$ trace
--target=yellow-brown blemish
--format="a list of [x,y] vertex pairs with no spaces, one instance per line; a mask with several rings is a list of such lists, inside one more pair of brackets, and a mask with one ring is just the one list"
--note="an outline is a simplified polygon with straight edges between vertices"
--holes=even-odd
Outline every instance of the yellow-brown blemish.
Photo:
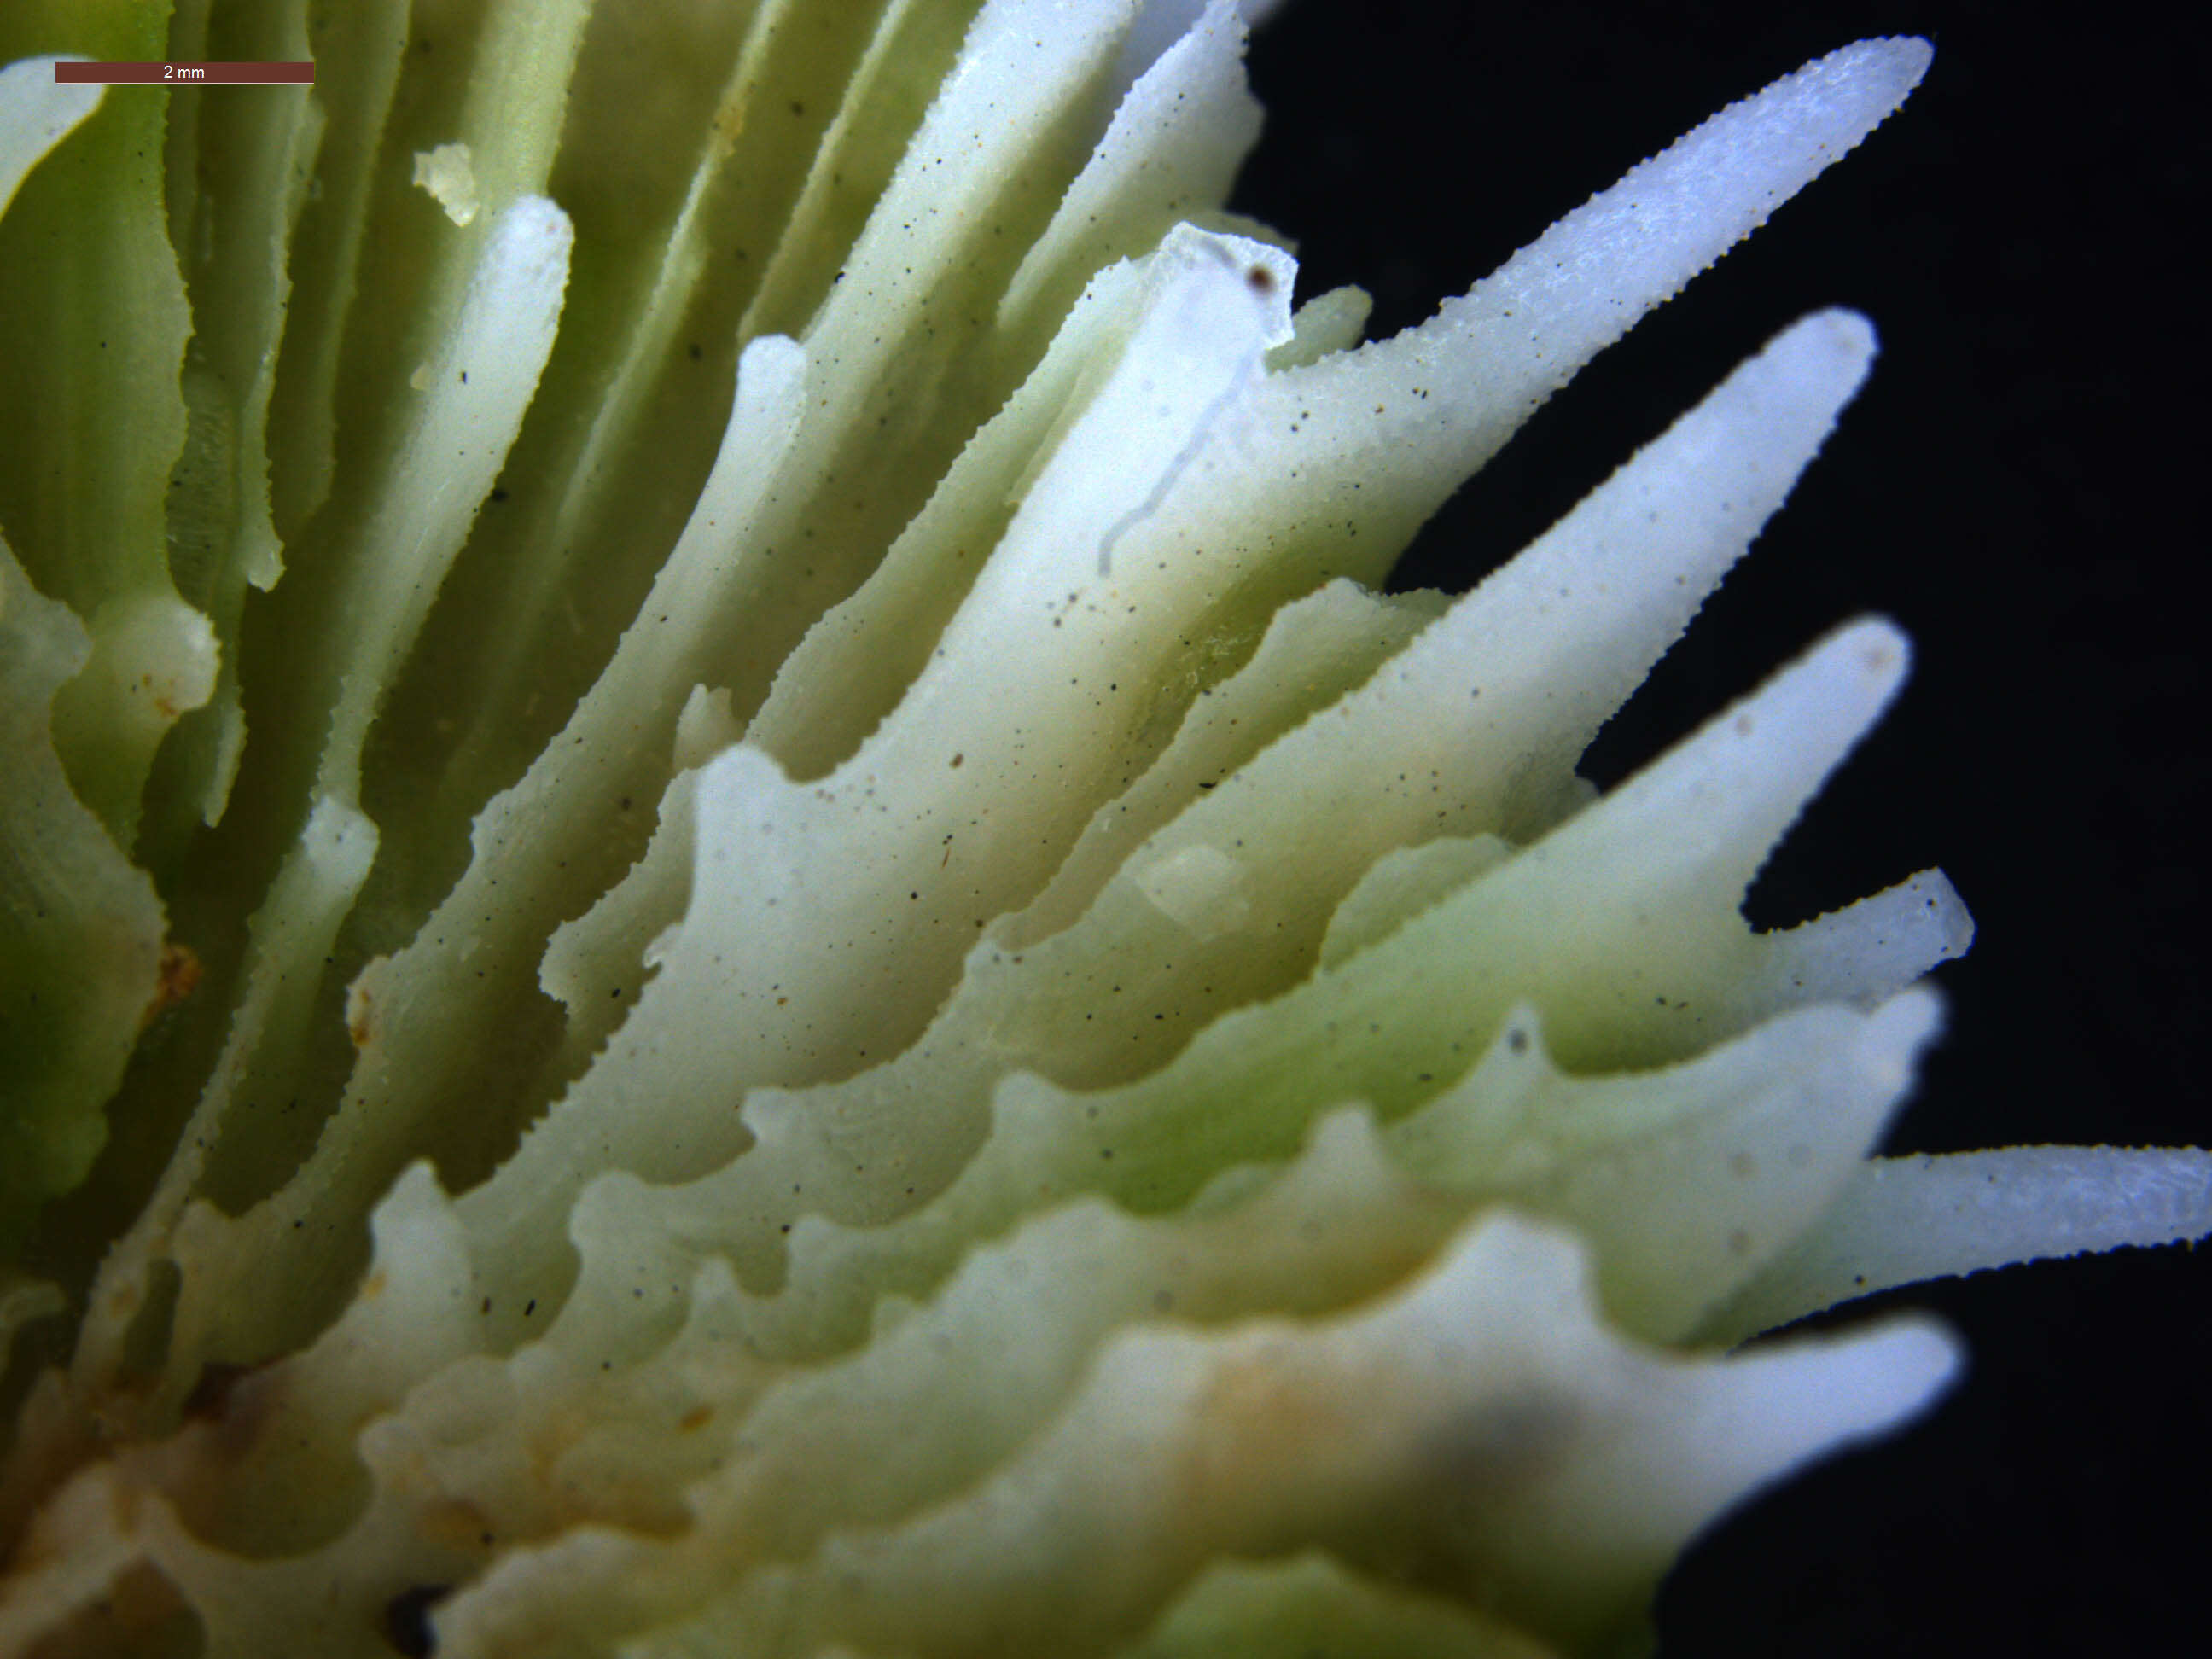
[[165,940],[160,951],[155,988],[140,1018],[139,1028],[143,1032],[163,1014],[188,998],[200,982],[204,970],[200,960],[190,947],[174,940]]
[[465,1556],[483,1556],[492,1548],[497,1534],[490,1514],[476,1504],[464,1498],[443,1498],[428,1503],[416,1513],[422,1538],[431,1546]]

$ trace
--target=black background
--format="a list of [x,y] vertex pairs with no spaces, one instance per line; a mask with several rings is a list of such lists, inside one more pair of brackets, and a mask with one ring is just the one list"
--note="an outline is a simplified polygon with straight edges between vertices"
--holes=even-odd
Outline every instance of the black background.
[[[2212,1133],[2202,1071],[2205,894],[2188,825],[2203,816],[2200,486],[2207,38],[2201,28],[2091,9],[2063,30],[2008,5],[1522,5],[1439,0],[1294,0],[1254,45],[1252,74],[1272,119],[1236,204],[1301,239],[1301,296],[1357,281],[1377,297],[1374,334],[1417,322],[1627,167],[1727,102],[1851,39],[1911,32],[1936,42],[1936,65],[1905,110],[1749,241],[1583,373],[1427,531],[1402,574],[1457,590],[1509,556],[1790,319],[1828,303],[1866,312],[1884,340],[1874,379],[1789,506],[1636,702],[1602,734],[1588,769],[1610,784],[1847,616],[1886,612],[1916,640],[1916,676],[1896,709],[1786,843],[1752,896],[1755,921],[1792,922],[1940,863],[1978,917],[1973,954],[1941,972],[1951,1026],[1888,1150],[1940,1152],[2014,1143],[2203,1144]],[[2199,1397],[2212,1346],[2212,1258],[2176,1249],[2021,1269],[1880,1299],[1940,1310],[1970,1346],[1966,1382],[1921,1425],[1875,1450],[1842,1458],[1735,1516],[1692,1553],[1660,1598],[1664,1655],[2196,1652],[2212,1490],[2212,1435]]]

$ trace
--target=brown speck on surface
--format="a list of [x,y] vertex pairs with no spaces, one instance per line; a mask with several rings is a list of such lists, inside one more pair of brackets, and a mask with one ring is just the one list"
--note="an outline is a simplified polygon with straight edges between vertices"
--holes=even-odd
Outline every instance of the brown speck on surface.
[[480,1556],[493,1547],[497,1534],[489,1517],[479,1505],[464,1499],[447,1498],[427,1502],[417,1512],[422,1537],[435,1547],[464,1558]]
[[212,1437],[209,1443],[223,1460],[243,1459],[252,1455],[274,1421],[281,1420],[288,1393],[283,1370],[270,1363],[244,1364],[212,1361],[204,1364],[179,1408],[185,1422],[204,1425]]
[[204,1365],[198,1376],[180,1407],[185,1419],[208,1420],[220,1419],[227,1413],[232,1394],[238,1383],[256,1368],[252,1366],[220,1362],[210,1362]]
[[356,983],[348,991],[346,1010],[347,1027],[349,1038],[356,1048],[366,1048],[373,1033],[373,999],[365,987]]
[[1194,1514],[1218,1512],[1258,1471],[1297,1457],[1301,1447],[1351,1448],[1360,1441],[1359,1425],[1346,1413],[1342,1403],[1291,1364],[1278,1343],[1253,1344],[1217,1366],[1198,1403],[1194,1430],[1170,1479],[1177,1510]]
[[155,989],[139,1020],[141,1032],[149,1027],[156,1019],[190,996],[202,978],[203,966],[196,953],[188,946],[173,940],[164,942],[160,952]]

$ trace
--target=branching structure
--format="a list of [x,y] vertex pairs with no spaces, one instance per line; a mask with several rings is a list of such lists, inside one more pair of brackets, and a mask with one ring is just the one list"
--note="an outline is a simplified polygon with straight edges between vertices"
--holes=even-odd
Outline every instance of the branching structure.
[[1907,647],[1886,623],[1846,625],[1614,793],[1593,799],[1574,763],[1780,504],[1869,369],[1871,328],[1832,312],[1785,331],[1509,566],[1462,599],[1376,591],[1417,527],[1552,392],[1894,110],[1927,64],[1918,41],[1848,46],[1721,114],[1595,198],[1423,327],[1366,345],[1356,289],[1306,298],[1279,240],[1220,208],[1257,125],[1231,0],[639,5],[205,0],[11,15],[4,55],[317,60],[314,88],[100,99],[31,56],[0,75],[0,365],[35,415],[0,460],[4,1100],[0,1331],[22,1356],[0,1492],[0,1650],[524,1654],[1257,1653],[1318,1626],[1374,1652],[1585,1651],[1620,1639],[1682,1542],[1743,1492],[1918,1409],[1956,1363],[1926,1322],[1726,1354],[1727,1343],[1868,1289],[2045,1254],[2206,1231],[2203,1155],[2038,1150],[1897,1166],[1869,1158],[1939,1018],[1920,976],[1971,939],[1965,907],[1934,871],[1789,933],[1754,934],[1738,906],[1765,854],[1896,690]]

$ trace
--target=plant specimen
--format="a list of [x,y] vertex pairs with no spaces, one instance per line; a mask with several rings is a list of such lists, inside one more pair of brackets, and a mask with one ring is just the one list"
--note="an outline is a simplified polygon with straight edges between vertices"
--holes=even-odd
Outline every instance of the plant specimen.
[[3,1325],[23,1356],[0,1522],[12,1553],[0,1644],[216,1653],[1267,1652],[1316,1627],[1374,1651],[1583,1650],[1638,1629],[1649,1588],[1686,1538],[1747,1490],[1916,1411],[1956,1364],[1926,1321],[1736,1352],[1728,1344],[1867,1289],[2033,1255],[2203,1231],[2201,1158],[2043,1148],[1931,1163],[1869,1160],[1938,1006],[1918,981],[1972,924],[1934,871],[1779,933],[1755,933],[1739,908],[1746,884],[1831,769],[1879,715],[1906,669],[1897,629],[1847,625],[1617,790],[1595,799],[1572,769],[1592,737],[1781,503],[1867,372],[1869,326],[1822,313],[1779,335],[1517,559],[1456,600],[1376,591],[1413,532],[1573,372],[1884,119],[1928,57],[1921,43],[1866,42],[1716,116],[1561,223],[1430,324],[1361,345],[1364,296],[1343,289],[1295,303],[1295,261],[1221,206],[1258,115],[1232,3],[303,3],[30,8],[9,18],[8,55],[314,59],[307,88],[188,98],[92,94],[27,56],[0,79],[0,359],[35,416],[0,462],[7,765]]

